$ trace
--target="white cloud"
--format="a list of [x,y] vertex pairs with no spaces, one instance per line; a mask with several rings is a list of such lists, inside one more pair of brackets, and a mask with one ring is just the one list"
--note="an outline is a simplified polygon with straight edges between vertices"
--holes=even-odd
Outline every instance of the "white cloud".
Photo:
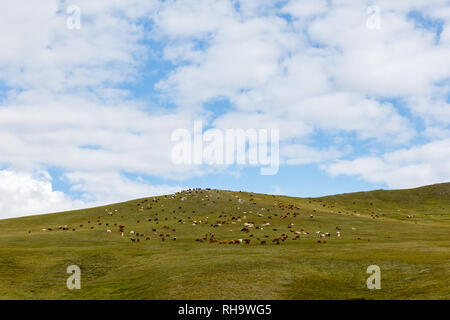
[[157,30],[163,36],[167,36],[171,38],[185,37],[192,38],[200,38],[208,35],[208,33],[215,32],[231,18],[235,13],[230,2],[217,0],[194,0],[178,1],[170,0],[162,3],[158,13],[154,18]]
[[379,183],[385,183],[389,186],[395,188],[404,188],[450,181],[450,148],[450,139],[443,139],[407,149],[403,149],[388,153],[380,157],[363,157],[352,160],[340,160],[330,165],[324,167],[330,174],[334,176],[342,174],[349,175],[355,175],[367,181]]
[[[276,75],[282,70],[278,62],[282,57],[288,53],[288,48],[295,45],[297,41],[294,34],[285,32],[286,22],[282,19],[274,17],[264,18],[252,18],[242,21],[237,16],[233,19],[220,17],[217,19],[226,19],[226,23],[214,33],[207,45],[207,49],[194,51],[190,50],[185,51],[185,56],[181,57],[180,53],[184,53],[178,50],[177,58],[186,61],[192,61],[192,56],[197,57],[192,64],[183,64],[172,73],[169,78],[159,83],[158,88],[168,92],[181,107],[193,108],[212,99],[223,97],[232,97],[242,90],[248,90],[263,85],[267,80]],[[188,38],[183,40],[182,45],[186,46]],[[166,56],[166,58],[173,60],[173,54]],[[169,52],[177,50],[171,47]],[[174,46],[179,49],[179,44]]]
[[282,11],[291,15],[295,18],[298,18],[302,20],[312,18],[316,16],[321,14],[325,14],[328,9],[327,2],[326,0],[293,0],[295,1],[290,1],[283,7]]
[[142,179],[133,180],[122,175],[116,171],[108,172],[102,172],[97,171],[93,172],[75,172],[66,174],[64,178],[73,185],[72,190],[83,193],[83,197],[90,202],[105,204],[121,201],[125,201],[142,197],[174,193],[184,189],[180,186],[158,185],[150,185],[143,182]]
[[53,190],[51,179],[47,172],[43,171],[37,172],[33,174],[20,173],[8,170],[0,170],[0,219],[41,213],[45,213],[72,209],[86,205],[86,203],[79,201],[73,201],[62,192]]
[[[214,33],[201,39],[205,42],[204,49],[177,50],[176,58],[188,62],[177,69],[164,81],[160,82],[159,87],[172,95],[177,104],[184,107],[195,107],[219,97],[224,97],[230,100],[235,107],[248,114],[259,113],[259,117],[279,119],[287,123],[294,122],[298,128],[311,127],[320,130],[335,130],[339,132],[354,132],[362,139],[372,138],[400,143],[406,142],[416,134],[408,121],[390,103],[377,103],[379,95],[390,97],[392,94],[418,92],[418,87],[428,87],[446,71],[434,72],[422,67],[430,76],[410,67],[414,61],[405,61],[406,52],[411,52],[409,31],[415,35],[413,27],[399,13],[393,17],[394,28],[386,27],[384,33],[375,34],[365,27],[365,8],[360,1],[359,5],[335,9],[325,16],[317,18],[307,29],[313,41],[322,41],[329,46],[322,48],[312,48],[301,30],[272,14],[264,17],[221,15],[217,17],[217,23]],[[306,2],[292,2],[283,8],[284,11],[295,11],[296,6],[307,6],[305,14],[310,15],[324,11],[323,5],[314,6]],[[422,50],[416,53],[417,59],[444,60],[440,52],[432,58],[433,51]],[[394,61],[388,55],[389,65],[383,60],[370,59],[391,51],[402,61]],[[283,127],[285,137],[291,137],[299,131],[288,125]],[[426,35],[418,34],[417,38],[419,47],[430,44]],[[227,113],[224,118],[240,122],[239,113]],[[403,67],[392,77],[391,71],[383,73],[383,68],[391,69],[394,65]],[[370,70],[376,70],[383,76],[374,78]],[[187,37],[181,40],[181,45],[186,46]],[[362,58],[355,56],[354,52],[360,52]],[[367,97],[367,93],[374,93],[375,97]],[[401,50],[396,53],[395,42]],[[416,70],[414,74],[408,74],[412,69]],[[416,81],[412,89],[410,81]],[[224,123],[220,118],[216,123]]]
[[66,28],[66,20],[70,17],[66,13],[67,4],[54,0],[31,2],[24,0],[16,1],[1,1],[0,9],[0,78],[6,85],[19,89],[37,89],[61,91],[92,86],[113,85],[133,78],[139,61],[136,57],[142,57],[146,50],[139,41],[143,38],[143,26],[136,23],[134,13],[140,11],[138,18],[149,14],[153,6],[151,1],[144,4],[134,1],[125,1],[119,11],[116,1],[93,1],[80,0],[75,4],[81,8],[81,28],[72,30]]
[[302,145],[298,143],[294,143],[283,146],[281,153],[285,159],[286,164],[291,165],[307,164],[316,163],[321,163],[339,158],[344,154],[350,151],[349,148],[344,146],[343,148],[339,150],[333,147],[326,149],[321,149],[323,150],[313,148],[306,145]]
[[[333,1],[329,5],[325,2],[289,1],[279,12],[292,14],[293,20],[291,24],[278,20],[273,12],[257,19],[252,14],[217,16],[217,21],[213,32],[202,38],[204,45],[195,51],[195,60],[191,60],[192,50],[186,53],[186,64],[174,71],[166,81],[161,82],[161,88],[169,90],[180,105],[199,105],[217,97],[226,97],[236,109],[215,119],[214,125],[220,128],[229,126],[282,128],[282,140],[295,139],[299,143],[288,146],[285,150],[303,150],[305,140],[311,142],[311,134],[321,130],[335,138],[343,134],[355,133],[360,144],[375,140],[383,143],[388,150],[404,145],[421,135],[431,139],[438,134],[441,139],[448,137],[449,112],[447,97],[450,89],[437,83],[450,78],[450,48],[445,40],[450,20],[445,1],[435,1],[432,6],[426,1],[406,1],[402,2],[382,1],[376,4],[381,8],[381,30],[370,30],[367,26],[366,1]],[[418,26],[408,14],[414,10],[422,11],[428,20],[444,19],[445,24],[438,43],[435,28]],[[443,179],[432,174],[409,176],[406,169],[398,164],[397,186],[403,176],[405,185]],[[420,132],[413,126],[419,121],[434,129]],[[390,179],[377,179],[362,174],[366,180],[384,182]],[[309,154],[318,155],[320,148],[310,147]],[[410,109],[412,117],[407,116],[399,107]],[[311,156],[319,162],[328,157]],[[391,175],[389,168],[383,165],[379,171],[386,170]],[[399,106],[389,101],[400,101],[405,104]],[[332,150],[334,138],[327,149]],[[377,167],[377,161],[371,161],[372,166]],[[365,162],[358,162],[363,170]],[[239,26],[239,31],[233,31],[234,26]],[[252,50],[245,47],[250,43]],[[226,37],[231,32],[233,38]],[[183,60],[182,54],[176,57]],[[337,158],[341,153],[334,153]]]
[[330,59],[331,66],[330,71],[342,89],[347,90],[355,90],[376,96],[393,97],[415,94],[429,91],[436,81],[449,76],[450,62],[448,58],[449,48],[435,45],[435,30],[415,29],[413,21],[407,19],[408,11],[391,11],[387,8],[382,7],[381,22],[381,30],[371,30],[363,26],[367,18],[364,14],[364,4],[355,5],[352,1],[349,4],[331,11],[327,16],[321,19],[316,19],[308,28],[312,39],[327,46],[336,47],[341,52]]

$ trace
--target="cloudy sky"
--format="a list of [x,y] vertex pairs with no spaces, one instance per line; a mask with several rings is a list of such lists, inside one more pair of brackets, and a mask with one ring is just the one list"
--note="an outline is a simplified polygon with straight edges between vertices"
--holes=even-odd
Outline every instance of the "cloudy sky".
[[[206,187],[303,196],[310,196],[382,188],[403,188],[450,181],[450,1],[410,0],[397,1],[321,0],[186,0],[182,1],[88,0],[61,1],[55,0],[2,0],[0,4],[0,218],[72,209],[176,191],[188,187]],[[258,166],[178,166],[171,162],[172,132],[179,128],[193,129],[193,121],[200,121],[207,127],[223,130],[230,128],[278,128],[280,132],[280,170],[275,176],[261,176]],[[76,26],[77,12],[72,6],[80,9],[80,29]]]

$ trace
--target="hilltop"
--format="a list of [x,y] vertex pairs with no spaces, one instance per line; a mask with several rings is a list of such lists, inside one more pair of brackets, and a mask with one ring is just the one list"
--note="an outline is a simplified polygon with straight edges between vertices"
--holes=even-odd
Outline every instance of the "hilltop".
[[[450,183],[406,190],[380,190],[313,198],[299,198],[234,191],[194,189],[170,195],[145,198],[89,209],[11,219],[0,220],[0,298],[7,299],[367,299],[448,299],[450,248]],[[77,264],[82,269],[82,289],[71,291],[66,288],[66,267]],[[379,265],[382,271],[382,290],[366,289],[367,267],[373,264]]]

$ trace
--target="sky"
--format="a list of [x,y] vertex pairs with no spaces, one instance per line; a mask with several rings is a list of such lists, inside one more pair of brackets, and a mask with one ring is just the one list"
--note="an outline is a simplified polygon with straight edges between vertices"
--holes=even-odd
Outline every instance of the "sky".
[[[298,0],[271,1],[261,0],[187,0],[181,1],[91,0],[2,0],[0,4],[0,219],[80,208],[175,192],[188,188],[206,187],[298,196],[317,196],[363,190],[405,188],[450,181],[450,2],[441,0],[368,1]],[[176,164],[171,157],[174,146],[172,134],[181,128],[193,133],[195,121],[201,121],[204,128],[224,132],[229,129],[279,130],[279,169],[275,175],[261,175],[261,165],[241,164],[222,165],[198,164]]]

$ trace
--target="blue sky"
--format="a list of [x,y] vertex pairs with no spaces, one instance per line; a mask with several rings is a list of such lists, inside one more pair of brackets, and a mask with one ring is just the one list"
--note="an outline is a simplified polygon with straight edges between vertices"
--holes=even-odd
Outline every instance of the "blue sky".
[[[448,1],[355,1],[297,0],[273,1],[242,0],[124,1],[71,1],[47,0],[37,3],[21,0],[0,3],[0,30],[7,30],[0,38],[0,218],[79,208],[172,192],[191,187],[206,187],[298,196],[315,196],[374,189],[405,188],[450,181],[450,6]],[[171,136],[181,128],[192,132],[195,121],[201,121],[205,131],[211,129],[221,132],[231,129],[280,130],[279,169],[275,175],[261,175],[260,166],[176,165],[171,157],[174,146]],[[80,13],[79,17],[67,10],[72,4]],[[376,6],[374,13],[367,14],[368,6]]]

